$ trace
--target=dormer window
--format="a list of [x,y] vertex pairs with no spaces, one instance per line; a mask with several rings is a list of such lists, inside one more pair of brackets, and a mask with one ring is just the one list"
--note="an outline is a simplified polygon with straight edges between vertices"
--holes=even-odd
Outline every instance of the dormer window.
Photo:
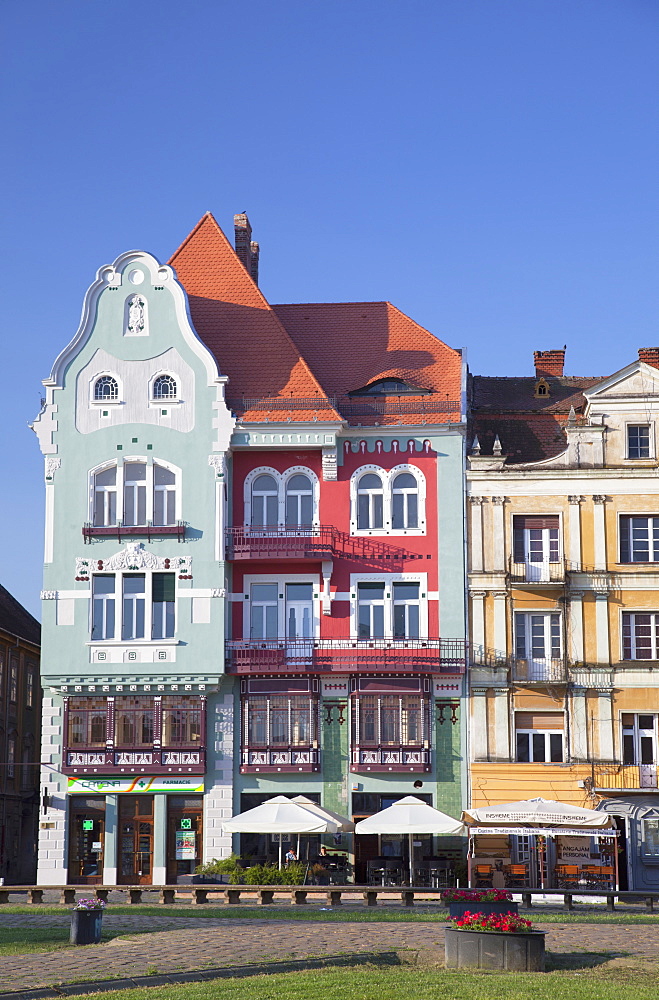
[[385,395],[412,395],[416,396],[430,394],[431,390],[412,385],[399,378],[390,378],[379,379],[364,387],[351,391],[348,395],[352,397],[358,396]]
[[117,380],[109,375],[105,375],[98,378],[94,385],[94,400],[103,402],[119,400],[119,390]]
[[535,397],[547,397],[550,395],[549,386],[545,379],[541,379],[536,383],[535,390]]
[[169,375],[161,375],[153,382],[153,400],[161,400],[165,399],[170,400],[176,399],[177,395],[177,383],[173,376]]

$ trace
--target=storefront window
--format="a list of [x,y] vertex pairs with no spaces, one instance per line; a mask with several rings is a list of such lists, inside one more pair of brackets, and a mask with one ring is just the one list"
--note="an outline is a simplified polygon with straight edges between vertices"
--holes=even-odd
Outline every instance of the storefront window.
[[643,820],[643,832],[644,854],[659,857],[659,818],[651,818]]
[[202,814],[203,808],[201,796],[168,796],[167,879],[168,884],[175,884],[180,876],[189,876],[195,873],[195,868],[202,862]]
[[152,884],[153,847],[153,822],[154,796],[137,796],[130,794],[119,795],[120,860],[119,869],[119,883],[124,884]]
[[104,830],[105,822],[105,799],[69,796],[69,804],[70,830],[68,880],[70,884],[97,885],[103,882]]

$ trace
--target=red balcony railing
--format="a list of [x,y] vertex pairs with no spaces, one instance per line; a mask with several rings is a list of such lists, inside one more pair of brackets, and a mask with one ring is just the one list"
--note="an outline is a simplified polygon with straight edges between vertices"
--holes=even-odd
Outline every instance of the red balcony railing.
[[371,536],[353,536],[332,526],[288,527],[234,527],[226,530],[227,560],[310,559],[321,560],[339,557],[380,565],[384,562],[399,563],[407,559],[417,559],[421,556]]
[[278,772],[287,773],[310,772],[318,771],[320,767],[318,747],[306,746],[280,747],[276,748],[266,747],[243,746],[241,753],[241,762],[240,769],[241,773],[269,773]]
[[226,643],[227,672],[240,674],[261,673],[311,673],[356,672],[367,673],[390,672],[416,674],[430,674],[437,673],[460,674],[465,672],[468,644],[462,639],[265,639],[231,640]]
[[157,525],[151,524],[134,526],[120,524],[99,526],[88,523],[83,524],[82,534],[86,544],[94,538],[115,538],[120,542],[122,538],[143,537],[149,538],[170,537],[175,537],[180,541],[184,541],[186,528],[184,521],[178,521],[172,525]]

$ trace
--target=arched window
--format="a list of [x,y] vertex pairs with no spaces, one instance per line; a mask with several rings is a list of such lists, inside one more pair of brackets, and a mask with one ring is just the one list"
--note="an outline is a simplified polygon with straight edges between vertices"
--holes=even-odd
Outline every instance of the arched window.
[[177,384],[175,379],[170,375],[161,375],[153,382],[153,399],[157,400],[166,399],[170,400],[176,398],[177,394]]
[[392,485],[392,529],[400,530],[418,527],[418,484],[416,479],[411,473],[401,472],[394,477]]
[[306,475],[299,473],[292,476],[286,483],[285,504],[285,527],[297,527],[310,526],[313,521],[313,487],[310,478]]
[[383,516],[384,502],[383,484],[380,476],[374,473],[366,473],[359,480],[357,488],[357,530],[382,529],[384,522]]
[[98,378],[94,385],[94,399],[100,401],[111,401],[118,400],[119,396],[118,384],[115,378],[109,375],[105,375]]
[[124,500],[123,523],[128,526],[146,525],[146,464],[141,462],[126,462],[123,467],[124,475]]
[[95,474],[94,483],[93,521],[95,526],[110,526],[116,524],[117,482],[117,469],[114,465]]
[[252,526],[278,526],[278,485],[274,477],[268,474],[260,474],[255,479],[252,486],[251,521]]
[[154,462],[153,471],[154,482],[153,513],[153,524],[159,526],[174,525],[176,518],[176,476],[172,471]]

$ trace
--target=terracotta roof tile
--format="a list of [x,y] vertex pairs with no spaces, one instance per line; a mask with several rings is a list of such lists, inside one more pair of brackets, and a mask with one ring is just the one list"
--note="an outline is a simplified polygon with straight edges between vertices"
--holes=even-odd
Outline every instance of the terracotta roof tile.
[[[304,359],[259,289],[245,269],[213,216],[207,212],[169,261],[187,292],[192,320],[198,334],[215,356],[221,373],[229,377],[228,398],[291,397],[308,399],[323,397],[324,393]],[[341,419],[330,409],[324,419],[331,420]],[[293,419],[308,419],[303,410]]]

